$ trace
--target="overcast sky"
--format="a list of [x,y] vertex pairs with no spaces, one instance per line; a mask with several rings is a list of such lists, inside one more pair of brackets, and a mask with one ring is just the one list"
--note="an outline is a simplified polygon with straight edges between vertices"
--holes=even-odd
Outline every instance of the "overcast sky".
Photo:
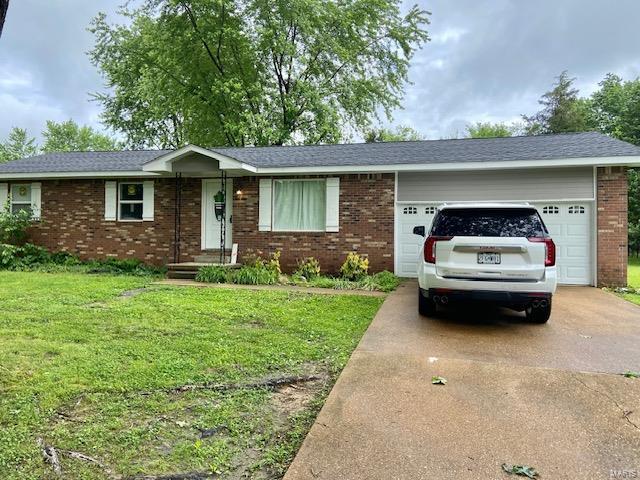
[[[640,0],[453,0],[420,0],[420,6],[432,12],[430,34],[432,38],[414,58],[410,73],[411,85],[407,86],[404,110],[394,113],[393,125],[409,124],[430,139],[463,135],[466,123],[478,121],[517,121],[520,114],[536,111],[538,97],[549,88],[555,76],[565,69],[578,78],[577,85],[583,93],[590,93],[607,72],[615,72],[628,79],[640,76]],[[0,139],[4,138],[12,126],[26,127],[33,135],[39,134],[46,119],[61,121],[72,118],[78,122],[103,129],[99,122],[99,106],[90,100],[89,92],[102,89],[102,79],[85,54],[92,46],[92,36],[86,30],[91,18],[99,11],[105,11],[112,19],[121,0],[11,0],[3,34],[0,40]]]

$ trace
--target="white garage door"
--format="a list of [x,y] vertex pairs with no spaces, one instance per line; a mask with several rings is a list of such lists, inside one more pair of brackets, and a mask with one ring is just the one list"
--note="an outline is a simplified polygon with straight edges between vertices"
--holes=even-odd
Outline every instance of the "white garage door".
[[[591,203],[574,203],[548,202],[535,204],[539,211],[557,246],[557,266],[559,282],[565,284],[591,284],[592,271],[591,254]],[[428,230],[434,217],[436,206],[421,204],[403,204],[397,206],[397,275],[405,277],[415,277],[417,261],[423,238],[412,233],[414,226],[424,225]]]
[[559,282],[565,284],[578,284],[587,285],[592,283],[591,227],[592,223],[591,203],[557,203],[550,202],[536,205],[556,245],[556,261]]
[[432,221],[436,212],[436,206],[427,206],[423,204],[418,204],[412,205],[404,204],[397,206],[397,226],[398,230],[397,241],[398,246],[397,253],[397,275],[404,277],[415,277],[417,274],[417,263],[418,257],[424,238],[412,233],[415,226],[424,226],[428,232]]

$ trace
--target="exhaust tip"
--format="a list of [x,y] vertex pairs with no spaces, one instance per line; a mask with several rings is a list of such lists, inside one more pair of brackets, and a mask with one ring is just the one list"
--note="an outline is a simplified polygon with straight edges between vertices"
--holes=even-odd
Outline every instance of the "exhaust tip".
[[446,305],[447,304],[449,300],[447,296],[442,296],[440,300],[443,305]]
[[547,307],[548,303],[547,300],[542,300],[539,302],[539,306],[543,308],[546,307]]

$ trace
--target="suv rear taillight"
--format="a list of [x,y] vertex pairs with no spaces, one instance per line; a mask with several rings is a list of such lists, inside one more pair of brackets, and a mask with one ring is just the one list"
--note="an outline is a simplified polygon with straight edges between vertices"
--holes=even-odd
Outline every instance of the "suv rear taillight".
[[435,264],[435,246],[437,242],[442,241],[447,241],[452,239],[454,237],[448,236],[428,236],[425,241],[424,248],[424,262]]
[[527,240],[531,242],[545,243],[545,267],[554,266],[556,262],[556,247],[552,239],[548,237],[531,237]]

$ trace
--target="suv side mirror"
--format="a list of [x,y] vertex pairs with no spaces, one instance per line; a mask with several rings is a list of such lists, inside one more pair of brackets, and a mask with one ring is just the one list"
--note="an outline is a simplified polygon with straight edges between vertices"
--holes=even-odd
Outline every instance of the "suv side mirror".
[[425,237],[426,233],[426,231],[425,226],[415,226],[413,229],[413,234]]

